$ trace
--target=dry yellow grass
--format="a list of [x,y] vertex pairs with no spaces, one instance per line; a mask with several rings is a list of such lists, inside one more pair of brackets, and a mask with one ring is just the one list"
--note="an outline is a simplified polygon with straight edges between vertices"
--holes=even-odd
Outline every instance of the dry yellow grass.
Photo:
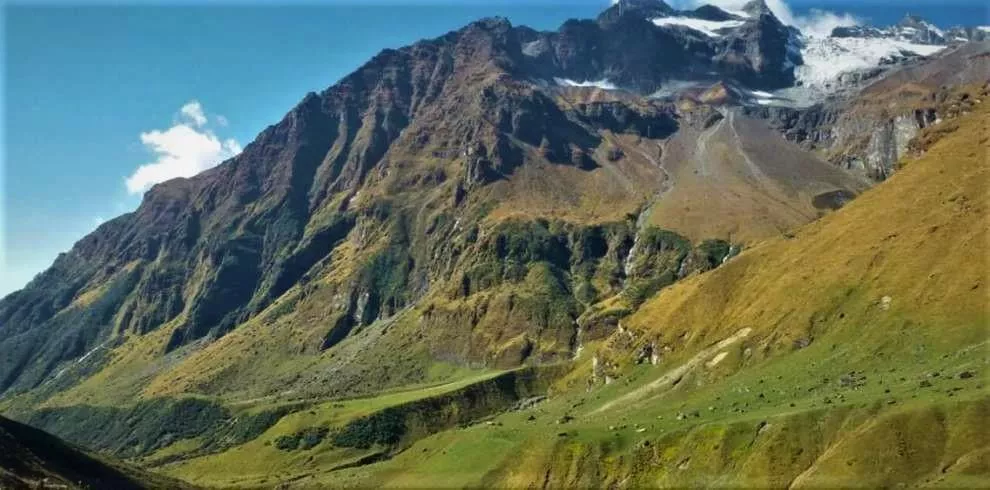
[[907,319],[914,325],[940,329],[937,337],[946,343],[977,342],[986,334],[990,293],[987,264],[988,200],[990,111],[985,107],[965,117],[958,130],[935,144],[928,153],[881,186],[867,192],[843,209],[797,231],[793,239],[779,238],[760,243],[715,271],[677,284],[661,292],[627,322],[643,332],[662,333],[666,339],[684,333],[690,343],[702,344],[724,338],[744,327],[754,328],[754,336],[773,346],[786,347],[796,338],[814,336],[816,325],[823,322],[859,330],[859,335],[892,335],[877,326],[889,327],[893,319]]

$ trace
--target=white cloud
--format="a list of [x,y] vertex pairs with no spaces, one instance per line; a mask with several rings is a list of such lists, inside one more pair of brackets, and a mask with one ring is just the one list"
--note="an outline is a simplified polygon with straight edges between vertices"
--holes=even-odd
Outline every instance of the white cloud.
[[819,37],[827,37],[837,27],[845,27],[858,25],[862,23],[861,19],[847,13],[837,13],[815,9],[812,9],[809,16],[799,17],[797,26],[804,34]]
[[242,151],[241,145],[235,140],[230,138],[222,140],[210,129],[205,127],[208,121],[200,103],[195,100],[183,105],[179,112],[180,122],[164,130],[151,130],[140,135],[141,142],[157,157],[154,161],[140,166],[126,180],[126,186],[129,193],[134,194],[142,193],[157,183],[180,177],[191,177],[218,164]]
[[[814,36],[826,36],[836,27],[858,25],[862,21],[849,14],[832,12],[814,9],[807,15],[796,15],[784,0],[765,0],[767,5],[777,18],[781,20],[784,24],[794,26],[801,30],[804,34]],[[705,4],[711,4],[726,10],[735,11],[741,10],[750,0],[683,0],[674,4],[679,8],[695,8]]]
[[216,115],[215,117],[214,115],[214,120],[217,125],[221,127],[226,127],[230,124],[227,118],[221,115]]
[[180,113],[184,118],[196,126],[201,127],[207,123],[207,119],[201,105],[197,100],[192,100],[181,107]]

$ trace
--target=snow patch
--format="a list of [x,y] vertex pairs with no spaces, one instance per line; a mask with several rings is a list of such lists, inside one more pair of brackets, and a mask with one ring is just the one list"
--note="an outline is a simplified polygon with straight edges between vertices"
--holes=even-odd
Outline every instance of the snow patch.
[[526,56],[530,57],[534,57],[538,56],[542,52],[543,44],[540,40],[536,40],[523,44],[522,49],[522,53]]
[[574,80],[554,77],[554,79],[557,84],[561,86],[576,87],[594,87],[606,90],[618,90],[618,87],[610,82],[606,79],[595,81],[585,81],[579,82]]
[[753,90],[748,92],[751,101],[759,105],[767,106],[777,104],[785,103],[787,99],[773,93],[757,90]]
[[741,26],[746,22],[739,20],[714,21],[685,17],[665,17],[652,19],[653,23],[658,26],[679,25],[698,31],[710,37],[719,37],[723,35],[716,31],[727,29],[731,29]]
[[860,38],[810,37],[805,39],[802,55],[805,64],[796,68],[795,77],[807,87],[829,88],[842,74],[875,67],[881,65],[883,61],[900,58],[907,54],[929,56],[942,50],[946,46],[915,44],[899,40],[880,38]]

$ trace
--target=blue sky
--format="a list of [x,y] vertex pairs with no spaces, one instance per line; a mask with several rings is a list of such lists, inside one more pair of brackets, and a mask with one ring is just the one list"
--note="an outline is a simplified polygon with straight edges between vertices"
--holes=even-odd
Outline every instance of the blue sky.
[[[178,167],[187,173],[218,162],[252,140],[266,126],[279,120],[306,92],[325,89],[383,48],[403,46],[421,38],[438,36],[481,16],[500,15],[540,29],[554,29],[568,17],[593,17],[608,4],[608,0],[576,0],[568,2],[508,0],[471,0],[429,5],[410,0],[374,5],[335,2],[276,8],[258,2],[202,7],[184,3],[169,6],[136,4],[126,7],[94,7],[70,0],[56,6],[8,5],[2,9],[2,60],[0,142],[3,170],[0,174],[0,231],[0,296],[20,287],[101,221],[134,209],[140,203],[140,190]],[[869,1],[877,14],[900,16],[907,7],[891,0]],[[859,8],[860,2],[822,2],[826,8]],[[920,2],[931,9],[943,2]],[[799,1],[796,11],[813,4]],[[139,169],[156,162],[164,165]]]

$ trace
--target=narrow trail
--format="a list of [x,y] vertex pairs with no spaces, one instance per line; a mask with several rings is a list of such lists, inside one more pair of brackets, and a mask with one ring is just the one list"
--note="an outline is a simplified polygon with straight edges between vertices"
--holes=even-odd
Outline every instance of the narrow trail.
[[653,392],[668,385],[672,385],[690,371],[702,363],[716,355],[723,349],[745,338],[751,333],[752,329],[747,327],[740,330],[733,335],[699,352],[685,363],[665,373],[653,381],[629,393],[610,401],[590,414],[593,415],[606,411],[617,405],[621,406],[630,404],[649,395]]
[[72,361],[65,367],[59,370],[54,377],[47,379],[45,383],[59,379],[67,370],[84,362],[95,353],[106,346],[109,342],[109,340],[98,345],[76,360]]
[[736,144],[738,152],[743,159],[749,172],[754,178],[763,194],[774,201],[793,211],[796,215],[809,220],[814,219],[814,217],[799,209],[785,199],[781,199],[775,191],[776,187],[773,180],[767,176],[751,158],[744,148],[742,140],[736,128],[734,120],[735,111],[729,110],[727,116]]
[[[622,185],[629,194],[635,194],[637,188],[619,168],[606,157],[597,158],[596,161],[600,167],[604,169]],[[623,146],[613,137],[606,135],[602,139],[617,147]]]
[[743,158],[750,173],[764,189],[769,189],[772,185],[771,181],[761,169],[753,161],[744,149],[741,138],[736,128],[734,120],[735,111],[730,110],[728,113],[728,122],[734,136],[739,153]]
[[720,131],[726,120],[726,114],[720,108],[723,118],[711,128],[705,131],[698,137],[695,155],[695,161],[700,165],[700,175],[706,177],[711,175],[708,168],[707,159],[703,156],[707,153],[708,147],[708,143],[711,136]]

